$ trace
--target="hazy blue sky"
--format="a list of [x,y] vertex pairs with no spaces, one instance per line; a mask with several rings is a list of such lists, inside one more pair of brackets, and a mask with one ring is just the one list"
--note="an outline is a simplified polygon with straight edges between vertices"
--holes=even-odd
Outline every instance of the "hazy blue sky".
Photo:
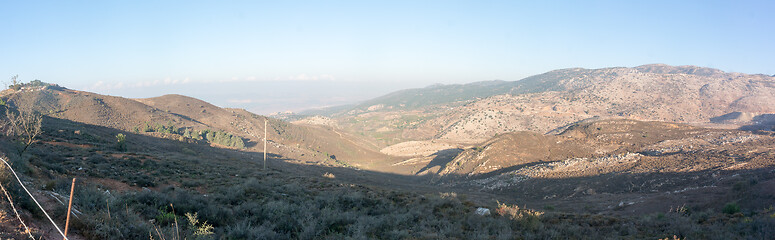
[[559,68],[633,66],[652,63],[707,66],[735,72],[775,74],[775,1],[421,1],[414,1],[133,1],[0,1],[0,76],[5,83],[16,73],[24,81],[38,79],[71,88],[127,97],[147,97],[175,93],[197,97],[221,106],[240,107],[259,113],[345,103],[366,99],[404,88],[421,87],[435,83],[462,83],[493,79],[514,80]]

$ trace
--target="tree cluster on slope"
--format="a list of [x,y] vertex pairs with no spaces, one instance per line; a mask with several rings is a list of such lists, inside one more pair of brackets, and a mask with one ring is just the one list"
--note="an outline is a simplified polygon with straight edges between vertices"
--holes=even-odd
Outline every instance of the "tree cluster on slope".
[[243,139],[228,132],[218,131],[207,129],[198,131],[194,131],[189,128],[178,129],[171,121],[166,124],[154,123],[145,122],[139,126],[134,127],[133,131],[137,133],[144,132],[155,132],[179,135],[183,138],[208,141],[208,142],[230,147],[241,149],[245,148],[245,143]]

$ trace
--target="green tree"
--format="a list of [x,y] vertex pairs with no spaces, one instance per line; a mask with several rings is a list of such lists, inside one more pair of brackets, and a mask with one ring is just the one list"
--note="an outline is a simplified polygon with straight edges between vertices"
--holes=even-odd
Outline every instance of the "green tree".
[[176,128],[176,127],[172,121],[168,121],[166,129],[166,132],[172,134],[179,134],[179,133]]
[[235,142],[233,146],[240,149],[244,149],[245,148],[245,144],[243,140],[241,138],[237,137]]
[[728,214],[734,214],[740,212],[741,209],[737,203],[731,202],[732,203],[728,203],[723,207],[722,212]]
[[116,147],[116,149],[119,151],[126,151],[127,149],[126,141],[126,137],[124,134],[120,133],[116,135],[117,142]]
[[194,139],[200,140],[201,138],[199,132],[193,131],[191,133],[191,138]]
[[142,128],[142,132],[152,132],[153,130],[153,129],[148,122],[144,122]]
[[205,136],[208,141],[213,142],[215,138],[215,133],[213,131],[209,131],[209,130],[207,131]]

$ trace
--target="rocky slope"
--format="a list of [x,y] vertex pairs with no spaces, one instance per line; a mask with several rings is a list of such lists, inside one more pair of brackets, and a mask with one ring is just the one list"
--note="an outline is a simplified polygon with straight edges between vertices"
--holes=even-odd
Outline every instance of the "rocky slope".
[[683,205],[696,209],[705,209],[731,202],[764,208],[768,207],[775,195],[771,188],[775,183],[772,174],[775,170],[775,134],[770,131],[752,131],[701,128],[684,124],[617,119],[595,121],[572,125],[558,135],[545,135],[529,132],[517,132],[500,135],[480,145],[465,150],[443,161],[427,163],[418,174],[431,174],[440,185],[461,187],[513,197],[545,206],[560,206],[577,211],[607,212],[616,214],[645,212],[657,209],[670,212]]
[[[494,90],[488,92],[494,94],[506,87],[510,89],[504,94],[449,100],[423,106],[396,105],[389,102],[371,101],[369,108],[361,108],[334,116],[342,128],[371,136],[387,145],[413,140],[439,139],[469,144],[482,142],[498,134],[516,131],[530,131],[545,133],[581,120],[595,117],[602,118],[622,117],[631,119],[699,124],[711,123],[714,118],[735,112],[752,115],[751,119],[761,115],[775,113],[775,77],[756,74],[728,73],[715,69],[690,66],[672,66],[655,64],[629,68],[583,69],[579,68],[556,70],[514,82],[497,82],[490,85]],[[412,95],[424,96],[441,90],[437,87],[424,91],[417,89]],[[741,121],[735,125],[758,125],[761,121]],[[481,86],[477,86],[478,91],[483,91]]]
[[[559,135],[544,135],[531,132],[517,132],[500,135],[482,144],[461,153],[436,174],[442,175],[472,177],[491,175],[527,168],[549,162],[569,161],[580,167],[579,172],[567,176],[583,176],[584,169],[588,175],[598,174],[602,171],[613,171],[618,163],[610,159],[649,157],[656,158],[672,155],[681,155],[687,158],[693,158],[694,153],[711,151],[716,148],[730,147],[742,144],[737,150],[745,149],[773,154],[774,152],[753,144],[761,141],[769,143],[775,140],[771,135],[758,135],[747,131],[711,129],[695,127],[689,125],[659,122],[646,122],[622,119],[574,124]],[[552,172],[568,172],[557,167],[540,170],[545,178]],[[593,165],[580,164],[578,159],[589,160]],[[613,161],[611,165],[596,165],[594,164]],[[659,168],[669,168],[677,166],[667,165]],[[701,169],[708,167],[692,166]],[[706,164],[698,162],[698,165]]]

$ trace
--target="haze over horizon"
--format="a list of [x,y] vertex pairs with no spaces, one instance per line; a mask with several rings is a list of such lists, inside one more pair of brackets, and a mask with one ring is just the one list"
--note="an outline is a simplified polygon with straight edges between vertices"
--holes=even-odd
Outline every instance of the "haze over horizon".
[[384,2],[243,2],[226,4],[217,2],[78,2],[34,1],[30,2],[6,2],[0,10],[0,28],[6,35],[0,42],[0,73],[5,84],[15,74],[24,82],[38,79],[75,89],[133,98],[151,97],[174,93],[195,97],[223,107],[239,107],[261,114],[351,103],[379,96],[400,89],[422,87],[437,83],[449,84],[498,79],[512,81],[560,68],[597,68],[623,66],[628,67],[654,63],[711,67],[731,72],[775,74],[771,58],[775,53],[771,40],[775,38],[775,17],[770,12],[775,3],[768,1],[708,2],[704,1],[678,1],[620,2],[615,1],[528,3],[501,1],[485,2],[412,1]]

